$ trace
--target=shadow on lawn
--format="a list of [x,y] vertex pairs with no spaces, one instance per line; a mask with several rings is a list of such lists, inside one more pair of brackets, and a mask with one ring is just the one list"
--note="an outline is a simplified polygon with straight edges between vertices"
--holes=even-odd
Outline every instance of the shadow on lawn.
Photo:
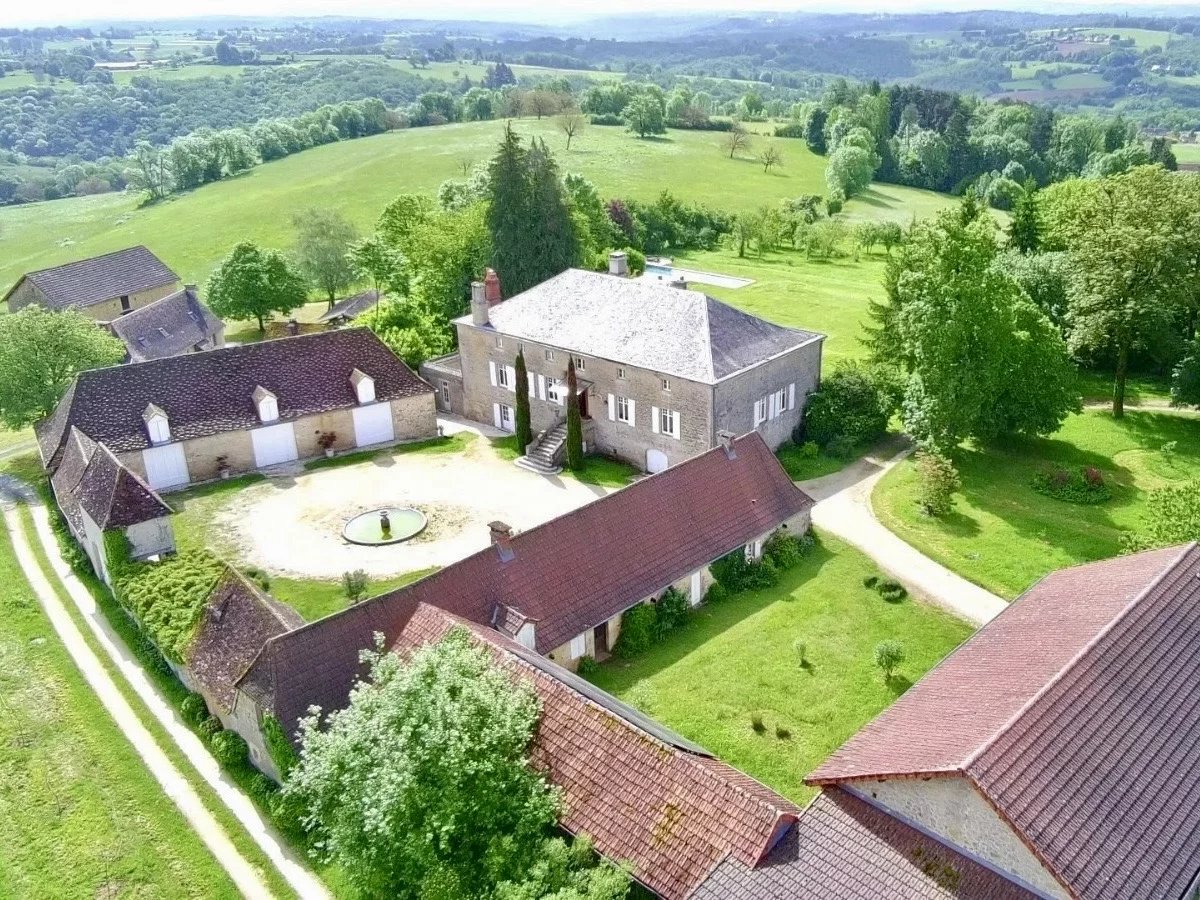
[[818,576],[822,568],[836,556],[816,538],[813,547],[796,568],[783,574],[775,587],[735,595],[715,603],[705,605],[694,611],[686,625],[643,654],[629,661],[615,657],[601,665],[600,671],[591,679],[605,691],[621,693],[640,680],[650,677],[669,667],[732,627],[776,602],[792,602],[801,599],[798,595],[805,584]]

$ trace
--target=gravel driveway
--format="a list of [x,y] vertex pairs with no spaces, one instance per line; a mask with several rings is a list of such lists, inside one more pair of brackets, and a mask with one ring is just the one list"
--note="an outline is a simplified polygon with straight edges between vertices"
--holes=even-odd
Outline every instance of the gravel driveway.
[[[349,570],[362,569],[372,576],[390,576],[450,564],[488,545],[488,523],[500,519],[520,532],[572,510],[612,490],[567,478],[538,476],[499,458],[479,428],[445,421],[446,432],[469,430],[478,435],[463,452],[385,454],[358,464],[269,479],[232,495],[215,516],[211,528],[240,561],[286,577],[329,579]],[[364,547],[347,543],[340,534],[347,519],[355,514],[386,505],[413,506],[426,514],[430,524],[411,541],[383,547]]]

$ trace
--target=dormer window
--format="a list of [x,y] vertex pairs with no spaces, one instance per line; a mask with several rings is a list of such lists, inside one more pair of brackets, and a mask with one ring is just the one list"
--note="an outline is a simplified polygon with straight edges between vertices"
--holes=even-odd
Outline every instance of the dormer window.
[[356,367],[351,374],[351,381],[354,388],[357,400],[359,404],[367,404],[375,401],[376,397],[375,384],[374,379],[364,373]]
[[279,415],[277,398],[273,393],[259,385],[254,391],[253,398],[260,421],[265,423],[278,420]]
[[171,438],[168,417],[162,409],[151,403],[147,407],[143,414],[147,429],[149,439],[152,444],[159,444],[169,442]]

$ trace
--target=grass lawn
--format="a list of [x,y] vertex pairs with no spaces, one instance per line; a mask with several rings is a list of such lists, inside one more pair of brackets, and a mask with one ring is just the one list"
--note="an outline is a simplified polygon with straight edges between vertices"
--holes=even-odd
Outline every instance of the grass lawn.
[[[626,486],[640,474],[636,468],[624,462],[600,456],[589,455],[584,457],[583,466],[577,473],[564,468],[559,477],[573,478],[579,482],[613,488]],[[502,460],[515,460],[522,455],[517,446],[515,436],[504,436],[490,439],[493,450]]]
[[1155,46],[1166,48],[1172,34],[1168,31],[1143,29],[1135,28],[1091,28],[1081,30],[1084,35],[1100,35],[1106,37],[1116,34],[1120,39],[1133,39],[1136,50],[1143,51]]
[[45,618],[16,563],[6,535],[0,541],[0,574],[7,586],[0,598],[0,688],[5,713],[0,719],[0,897],[240,897],[239,892],[159,786],[92,693]]
[[[861,585],[864,577],[877,571],[864,555],[831,537],[822,536],[813,551],[773,589],[745,594],[701,608],[688,626],[642,656],[629,662],[613,659],[593,677],[594,682],[799,803],[815,794],[802,783],[806,774],[972,632],[970,626],[944,612],[909,600],[892,605]],[[902,641],[909,657],[889,685],[873,662],[873,647],[889,637]],[[793,644],[803,640],[809,665],[802,668]],[[752,714],[761,715],[766,731],[757,734],[750,723]],[[790,730],[790,737],[777,737],[777,726]]]
[[[504,123],[495,121],[406,130],[314,148],[155,205],[138,208],[135,197],[117,193],[10,207],[0,209],[0,287],[9,285],[24,272],[141,243],[147,245],[188,282],[201,283],[238,241],[251,240],[268,247],[289,248],[295,239],[291,216],[312,206],[338,209],[363,230],[372,228],[384,205],[400,192],[433,192],[447,178],[461,178],[460,163],[487,161],[501,138]],[[735,211],[752,209],[803,193],[825,194],[824,159],[809,152],[801,140],[778,140],[785,164],[767,175],[752,158],[730,160],[719,150],[720,133],[675,131],[656,139],[638,139],[621,128],[590,126],[576,138],[569,153],[554,119],[523,119],[513,122],[519,133],[545,137],[563,171],[581,173],[594,181],[602,195],[651,199],[667,188],[681,198]],[[903,221],[954,200],[938,194],[890,185],[878,185],[846,206],[848,218],[891,218]]]
[[[953,513],[941,520],[931,519],[918,511],[915,500],[917,481],[911,459],[899,465],[878,484],[872,498],[876,513],[884,524],[909,543],[965,577],[1002,596],[1012,599],[1043,575],[1061,567],[1118,555],[1121,533],[1140,526],[1148,490],[1200,475],[1200,417],[1165,412],[1128,411],[1123,420],[1114,420],[1107,411],[1090,410],[1070,418],[1053,438],[1016,441],[1001,449],[960,448],[955,457],[964,485]],[[1100,505],[1078,505],[1043,496],[1031,488],[1033,476],[1057,466],[1071,470],[1090,465],[1101,470],[1114,496]],[[1175,452],[1163,454],[1163,445],[1175,441]]]

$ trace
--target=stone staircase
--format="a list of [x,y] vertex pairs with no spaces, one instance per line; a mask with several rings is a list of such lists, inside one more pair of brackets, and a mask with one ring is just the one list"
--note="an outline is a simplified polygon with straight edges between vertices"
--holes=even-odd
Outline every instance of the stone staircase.
[[541,433],[528,449],[526,455],[515,460],[518,466],[543,475],[554,475],[562,472],[561,461],[565,448],[567,427],[565,421],[560,421],[549,429]]

